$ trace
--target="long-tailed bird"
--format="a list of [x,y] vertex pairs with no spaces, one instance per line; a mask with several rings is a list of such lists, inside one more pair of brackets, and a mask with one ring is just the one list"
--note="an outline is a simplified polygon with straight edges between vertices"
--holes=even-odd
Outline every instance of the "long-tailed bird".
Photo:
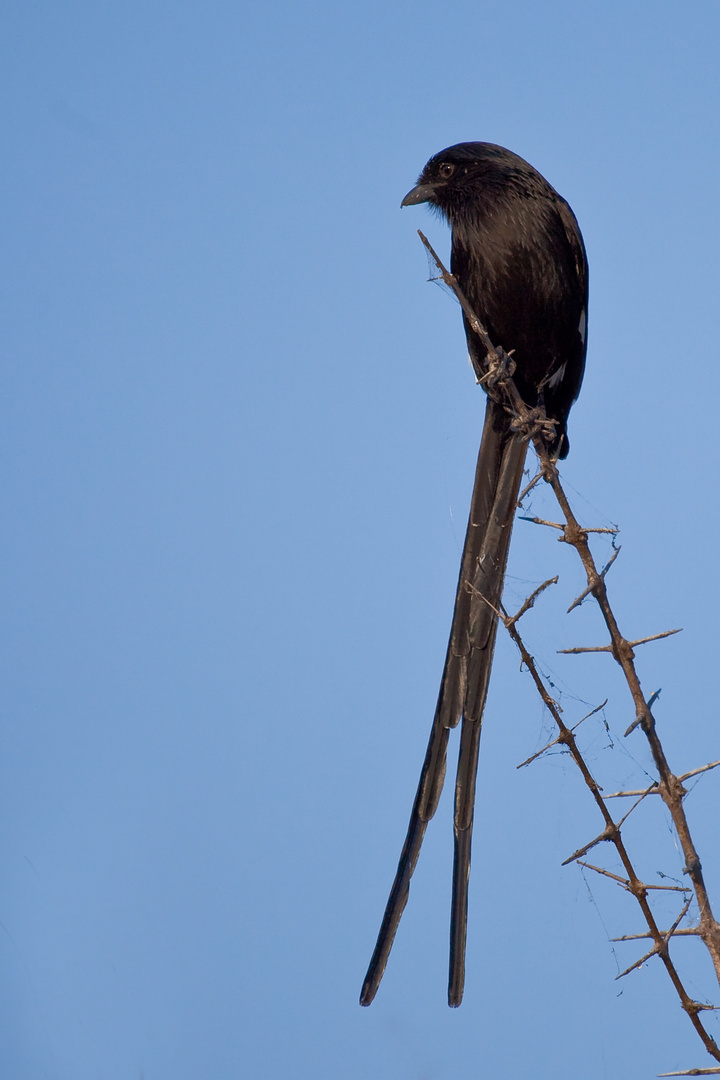
[[[557,422],[547,447],[553,456],[564,459],[569,449],[565,422],[582,383],[586,351],[588,268],[582,236],[571,207],[534,168],[517,155],[495,144],[471,142],[455,145],[432,157],[401,206],[428,203],[448,221],[452,230],[451,271],[493,344],[512,354],[515,385],[528,407],[543,406],[548,417]],[[454,810],[455,847],[451,917],[448,1004],[455,1007],[461,1003],[464,989],[468,888],[479,741],[498,623],[494,610],[500,603],[513,522],[528,441],[511,427],[511,417],[502,405],[488,397],[449,641],[432,729],[403,850],[360,998],[361,1005],[369,1005],[376,994],[405,904],[425,830],[437,807],[444,780],[449,731],[462,721]],[[463,315],[470,357],[476,372],[483,370],[488,351]]]

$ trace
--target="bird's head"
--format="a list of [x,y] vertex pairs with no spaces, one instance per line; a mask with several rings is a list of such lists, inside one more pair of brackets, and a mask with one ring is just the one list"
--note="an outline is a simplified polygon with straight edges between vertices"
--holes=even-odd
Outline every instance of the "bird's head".
[[497,145],[479,142],[468,142],[449,147],[434,156],[428,161],[419,178],[417,184],[402,200],[401,207],[423,203],[429,203],[438,210],[452,223],[456,212],[467,213],[470,208],[485,200],[483,196],[489,200],[511,184],[513,178],[533,171],[522,158]]

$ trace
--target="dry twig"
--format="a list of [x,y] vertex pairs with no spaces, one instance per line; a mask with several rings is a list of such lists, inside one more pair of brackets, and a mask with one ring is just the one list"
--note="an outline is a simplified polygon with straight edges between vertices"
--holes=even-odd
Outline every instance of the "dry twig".
[[[477,380],[514,418],[514,427],[534,444],[540,463],[542,476],[551,487],[564,518],[564,524],[533,518],[528,520],[560,530],[561,540],[576,549],[586,573],[587,588],[573,604],[570,610],[591,594],[597,601],[610,637],[609,645],[561,650],[566,653],[609,652],[621,667],[634,704],[635,718],[625,735],[641,726],[649,744],[659,779],[645,791],[613,793],[613,797],[635,795],[640,802],[647,794],[659,794],[668,808],[685,858],[684,872],[689,876],[700,914],[698,928],[690,930],[678,928],[692,901],[691,895],[670,930],[663,932],[658,926],[648,900],[648,892],[654,888],[639,880],[628,853],[619,827],[634,807],[619,822],[615,822],[600,788],[577,745],[573,729],[564,724],[559,707],[549,693],[517,629],[517,622],[551,581],[543,584],[512,618],[503,609],[499,615],[515,643],[543,701],[559,730],[558,737],[544,748],[559,744],[565,747],[577,765],[603,819],[605,828],[595,839],[574,853],[566,862],[576,861],[599,842],[612,842],[626,873],[625,879],[594,866],[590,868],[614,879],[636,898],[648,928],[647,936],[652,942],[652,948],[621,975],[625,975],[655,955],[659,956],[690,1020],[708,1053],[720,1063],[720,1049],[703,1024],[699,1014],[710,1007],[691,999],[669,954],[669,938],[685,934],[700,937],[708,950],[720,983],[720,925],[714,918],[700,863],[692,838],[682,802],[686,793],[682,780],[720,765],[718,761],[678,777],[671,771],[657,732],[651,706],[657,694],[646,700],[634,664],[634,647],[679,632],[674,630],[628,641],[621,633],[608,599],[605,578],[616,553],[602,571],[598,571],[587,540],[590,532],[617,532],[613,529],[584,530],[577,521],[560,482],[556,463],[549,458],[545,438],[553,426],[541,410],[529,408],[520,396],[511,376],[515,366],[510,355],[495,347],[451,274],[447,271],[421,231],[419,236],[434,260],[444,281],[455,293],[470,324],[487,349],[486,368],[476,371]],[[662,1075],[706,1075],[720,1073],[720,1067]]]

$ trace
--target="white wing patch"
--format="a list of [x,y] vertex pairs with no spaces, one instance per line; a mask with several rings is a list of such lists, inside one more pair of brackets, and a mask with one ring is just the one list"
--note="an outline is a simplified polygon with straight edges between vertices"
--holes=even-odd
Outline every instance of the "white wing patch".
[[[547,381],[546,386],[553,389],[558,387],[563,380],[565,376],[567,365],[567,361],[558,368]],[[586,340],[587,318],[586,308],[583,308],[581,312],[578,327],[579,334],[584,345]]]
[[548,379],[546,385],[550,388],[555,389],[562,381],[565,375],[567,365],[567,361]]

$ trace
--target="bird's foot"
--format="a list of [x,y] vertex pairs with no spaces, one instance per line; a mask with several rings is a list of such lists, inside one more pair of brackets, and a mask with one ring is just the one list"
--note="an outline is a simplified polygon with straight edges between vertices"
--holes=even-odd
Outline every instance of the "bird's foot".
[[534,408],[527,407],[524,416],[517,416],[512,419],[510,425],[512,430],[528,441],[532,440],[538,435],[542,436],[543,441],[550,445],[554,444],[557,438],[555,429],[558,422],[548,417],[542,407]]
[[507,353],[500,347],[496,347],[487,357],[487,369],[480,382],[489,389],[495,388],[503,381],[512,377],[516,369],[516,364],[512,356],[513,350]]

